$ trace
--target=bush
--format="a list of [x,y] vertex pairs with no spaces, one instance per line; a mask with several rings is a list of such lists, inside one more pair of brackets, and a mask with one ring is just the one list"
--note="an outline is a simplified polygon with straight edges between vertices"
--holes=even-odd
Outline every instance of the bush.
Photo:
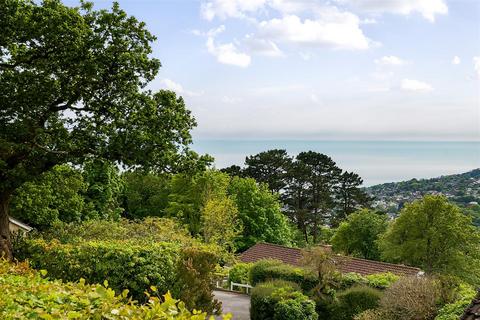
[[134,221],[125,219],[121,219],[120,221],[102,220],[85,221],[81,223],[73,223],[69,224],[63,223],[57,223],[51,228],[41,233],[41,237],[47,240],[51,240],[56,239],[63,243],[74,243],[83,242],[91,240],[130,240],[139,243],[162,242],[171,242],[186,245],[198,243],[195,239],[191,237],[186,228],[173,219],[161,218],[147,218],[141,221]]
[[[126,299],[126,292],[118,295],[106,285],[86,285],[83,280],[77,283],[69,282],[65,283],[57,280],[51,281],[42,277],[43,272],[32,271],[26,263],[10,264],[0,260],[0,318],[5,320],[22,319],[77,319],[81,320],[94,319],[109,319],[113,320],[128,319],[134,320],[151,319],[190,320],[203,320],[207,318],[206,313],[196,312],[192,313],[188,311],[183,303],[173,299],[168,292],[162,299],[153,295],[149,297],[149,304],[140,305]],[[228,320],[231,317],[223,317]]]
[[288,299],[282,300],[278,302],[274,309],[274,320],[315,320],[319,318],[315,311],[315,303],[304,295],[299,292],[294,292]]
[[160,242],[152,242],[147,245],[143,245],[129,241],[90,241],[71,244],[62,244],[55,240],[48,242],[42,239],[24,239],[17,247],[17,258],[29,260],[34,268],[47,270],[52,277],[69,281],[74,281],[81,278],[85,279],[87,283],[102,283],[106,279],[113,290],[120,294],[125,288],[133,298],[145,302],[144,292],[151,286],[155,286],[162,295],[171,289],[175,297],[185,299],[188,308],[202,308],[208,312],[219,310],[219,305],[212,298],[214,270],[218,259],[213,248],[203,246],[181,247],[177,244]]
[[358,287],[353,287],[341,292],[337,296],[337,300],[333,308],[332,315],[332,319],[339,320],[352,320],[354,316],[364,311],[378,307],[381,296],[381,292],[379,290],[363,286],[356,286]]
[[245,284],[249,283],[249,273],[252,266],[252,264],[250,263],[238,263],[236,264],[230,268],[228,275],[229,281],[232,282]]
[[255,286],[256,284],[267,281],[277,279],[294,282],[301,286],[303,291],[307,292],[314,288],[318,283],[318,279],[311,273],[301,268],[288,265],[276,260],[260,260],[253,265],[250,270],[250,274],[249,278],[251,285]]
[[340,282],[340,287],[344,289],[351,287],[355,285],[365,285],[374,288],[381,289],[385,289],[389,287],[399,279],[400,277],[392,273],[386,272],[388,273],[382,273],[374,274],[363,276],[357,273],[346,273],[341,275]]
[[403,277],[386,290],[380,302],[380,309],[387,319],[396,320],[429,320],[434,318],[437,311],[437,303],[439,296],[439,291],[435,283],[428,278],[407,277]]
[[183,300],[188,308],[196,308],[212,313],[221,311],[221,303],[213,298],[214,280],[215,276],[214,271],[219,257],[207,246],[198,247],[187,247],[182,249],[181,258],[178,263],[177,276],[175,288],[175,296]]
[[476,291],[470,286],[463,284],[461,284],[457,294],[458,296],[457,300],[451,303],[445,305],[439,310],[435,320],[458,320],[464,312],[464,311],[469,305],[476,295]]
[[315,304],[299,291],[300,289],[298,285],[291,282],[280,280],[274,280],[257,285],[252,291],[250,312],[252,320],[272,320],[295,319],[316,320],[318,316],[315,311]]
[[389,287],[394,283],[400,279],[400,277],[392,273],[388,272],[386,273],[373,274],[365,276],[366,280],[366,283],[369,287],[381,289],[385,289]]
[[157,243],[146,246],[126,242],[102,241],[91,241],[74,244],[62,244],[57,241],[46,242],[42,239],[26,239],[18,250],[16,257],[21,260],[28,259],[34,268],[47,270],[51,277],[68,281],[75,281],[83,277],[87,283],[102,283],[105,279],[118,294],[127,288],[133,298],[139,300],[145,300],[144,291],[151,286],[157,287],[160,293],[164,294],[175,285],[177,264],[180,256],[180,249],[177,245],[166,243]]

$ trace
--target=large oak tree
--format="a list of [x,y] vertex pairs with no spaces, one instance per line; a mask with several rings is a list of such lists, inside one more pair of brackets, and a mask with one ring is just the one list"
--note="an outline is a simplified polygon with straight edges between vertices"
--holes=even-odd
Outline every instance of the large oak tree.
[[0,253],[12,258],[8,221],[9,203],[14,191],[25,182],[33,180],[55,165],[64,163],[81,164],[86,160],[98,158],[106,159],[129,168],[141,167],[170,172],[186,170],[193,166],[202,165],[209,159],[199,157],[187,148],[191,140],[190,131],[195,125],[195,121],[185,106],[183,99],[168,91],[153,92],[146,87],[156,75],[161,63],[151,56],[151,43],[156,38],[145,29],[145,24],[128,15],[115,3],[111,10],[95,11],[88,2],[76,8],[67,7],[58,0],[45,0],[41,2],[30,0],[0,0]]

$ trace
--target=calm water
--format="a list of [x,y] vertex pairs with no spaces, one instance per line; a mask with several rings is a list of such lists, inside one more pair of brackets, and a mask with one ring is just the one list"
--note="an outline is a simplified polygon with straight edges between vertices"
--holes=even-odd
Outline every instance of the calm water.
[[333,158],[341,168],[361,174],[366,186],[387,182],[407,180],[413,178],[429,178],[444,175],[465,172],[480,167],[480,142],[426,142],[374,141],[289,141],[271,140],[267,141],[225,140],[198,140],[194,142],[193,149],[200,153],[207,153],[215,157],[215,164],[217,168],[222,168],[233,164],[242,165],[246,156],[255,154],[259,152],[275,148],[286,149],[288,153],[294,155],[302,151],[312,150],[326,154]]

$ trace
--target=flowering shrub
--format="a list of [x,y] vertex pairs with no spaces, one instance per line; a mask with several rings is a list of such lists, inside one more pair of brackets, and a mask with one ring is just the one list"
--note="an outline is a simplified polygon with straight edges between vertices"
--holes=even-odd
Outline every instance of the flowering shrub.
[[[49,280],[45,278],[46,271],[37,272],[30,269],[26,263],[12,264],[0,260],[0,318],[5,320],[22,319],[76,319],[80,320],[93,319],[105,319],[118,320],[122,319],[139,320],[207,320],[207,314],[199,311],[190,312],[181,301],[172,298],[168,292],[162,297],[157,296],[157,289],[153,286],[147,296],[147,303],[141,305],[127,298],[128,292],[127,290],[118,295],[109,287],[107,281],[102,285],[96,284],[88,286],[82,278],[79,282],[62,282],[58,280]],[[222,317],[229,320],[231,315]]]

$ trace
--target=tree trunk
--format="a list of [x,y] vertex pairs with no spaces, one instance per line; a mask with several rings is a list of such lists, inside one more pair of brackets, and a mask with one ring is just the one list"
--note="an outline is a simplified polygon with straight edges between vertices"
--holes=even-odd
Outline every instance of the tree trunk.
[[2,193],[0,196],[0,258],[2,257],[10,261],[13,260],[13,250],[11,242],[9,226],[9,203],[12,196],[8,193]]

